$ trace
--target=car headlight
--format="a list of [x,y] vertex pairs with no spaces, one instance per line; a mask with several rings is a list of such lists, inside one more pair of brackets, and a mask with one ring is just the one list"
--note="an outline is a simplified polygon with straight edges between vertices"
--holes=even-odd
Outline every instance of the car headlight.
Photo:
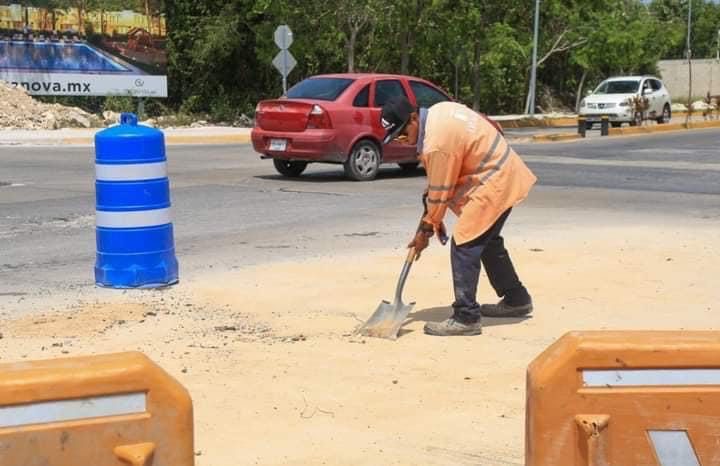
[[597,104],[593,103],[589,103],[588,102],[587,107],[593,109],[597,108]]
[[585,99],[582,99],[580,103],[580,107],[583,108],[585,107],[586,103]]

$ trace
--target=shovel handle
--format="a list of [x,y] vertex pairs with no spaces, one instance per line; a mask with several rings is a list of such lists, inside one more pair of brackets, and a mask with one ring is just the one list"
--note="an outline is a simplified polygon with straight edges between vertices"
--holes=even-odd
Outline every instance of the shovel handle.
[[406,263],[412,263],[415,259],[416,255],[416,251],[415,247],[410,247],[408,253],[406,260]]
[[409,251],[402,270],[397,284],[395,295],[395,303],[398,303],[402,302],[402,293],[404,286],[406,280],[411,266],[415,259],[416,255],[416,249],[412,246]]

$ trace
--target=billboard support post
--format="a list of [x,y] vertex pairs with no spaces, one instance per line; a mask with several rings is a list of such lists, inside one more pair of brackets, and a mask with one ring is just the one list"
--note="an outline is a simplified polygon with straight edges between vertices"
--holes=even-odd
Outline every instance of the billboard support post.
[[138,100],[137,113],[138,117],[141,121],[145,119],[145,111],[144,98],[139,96]]

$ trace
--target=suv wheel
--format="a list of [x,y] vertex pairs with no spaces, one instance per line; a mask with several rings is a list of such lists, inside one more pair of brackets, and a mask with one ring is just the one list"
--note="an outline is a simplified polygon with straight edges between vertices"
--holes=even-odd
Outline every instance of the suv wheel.
[[273,159],[273,162],[276,169],[281,175],[288,177],[299,177],[306,168],[308,164],[307,162],[297,161],[291,161],[279,159]]
[[665,104],[664,108],[663,106],[663,111],[661,116],[656,120],[658,124],[662,124],[667,123],[671,120],[671,109],[669,104]]
[[351,179],[357,181],[368,181],[372,180],[376,177],[379,170],[381,156],[378,146],[370,140],[361,140],[353,147],[344,165],[345,174]]

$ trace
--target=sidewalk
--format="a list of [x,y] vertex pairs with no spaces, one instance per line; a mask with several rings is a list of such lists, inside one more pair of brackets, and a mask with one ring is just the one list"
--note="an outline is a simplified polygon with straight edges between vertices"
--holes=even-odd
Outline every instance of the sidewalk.
[[[71,145],[90,146],[94,144],[94,134],[102,129],[89,129],[34,130],[6,130],[0,129],[0,146],[15,145],[52,146]],[[161,129],[163,130],[168,145],[189,144],[249,144],[251,128],[215,127]],[[506,133],[507,138],[513,140],[531,140],[534,135],[542,131],[558,132],[564,128],[548,127],[521,127],[515,126]]]
[[[576,116],[552,114],[550,115],[536,115],[535,119],[524,115],[489,116],[502,126],[508,139],[514,142],[553,141],[578,138]],[[0,146],[13,145],[46,145],[50,146],[71,145],[93,145],[95,133],[103,129],[27,130],[16,130],[0,129]],[[185,144],[249,144],[251,128],[243,128],[212,126],[207,127],[162,129],[168,145]],[[685,129],[682,125],[671,124],[665,125],[653,125],[636,128],[611,128],[610,135],[623,135]],[[694,115],[691,120],[694,128],[716,127],[720,124],[716,121],[705,121],[702,116]],[[685,116],[674,115],[672,123],[684,123]]]
[[[28,130],[0,130],[0,145],[93,145],[95,133],[103,129],[96,129]],[[200,128],[179,128],[162,130],[165,134],[167,144],[227,144],[250,143],[250,128],[218,127],[202,127]]]

